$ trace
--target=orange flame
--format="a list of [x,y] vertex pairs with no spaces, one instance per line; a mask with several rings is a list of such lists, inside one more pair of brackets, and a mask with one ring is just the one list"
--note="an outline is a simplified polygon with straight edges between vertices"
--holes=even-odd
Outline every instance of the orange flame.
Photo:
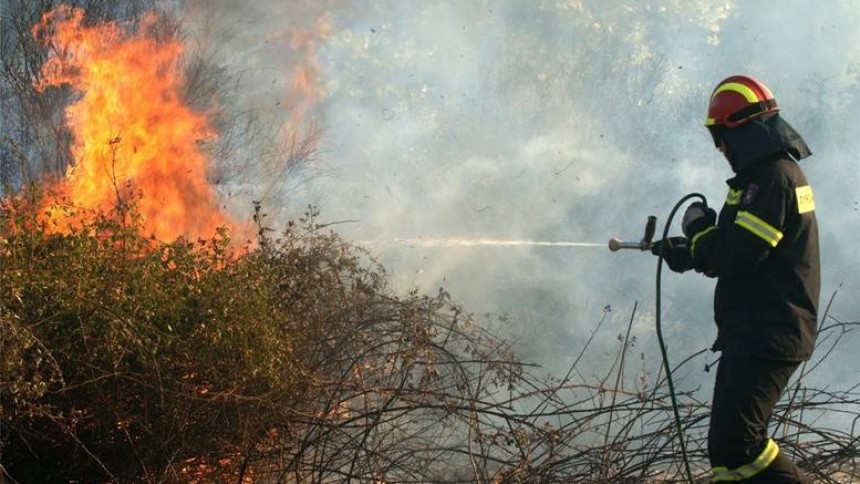
[[[194,111],[182,100],[184,82],[179,63],[183,48],[180,42],[158,38],[158,18],[154,13],[144,16],[138,24],[124,26],[113,23],[90,25],[83,22],[84,11],[62,6],[46,14],[33,32],[52,47],[51,54],[42,69],[38,88],[68,84],[80,93],[80,98],[66,109],[66,122],[74,136],[72,151],[75,163],[59,187],[73,207],[110,212],[129,202],[129,197],[140,194],[137,206],[146,234],[167,242],[183,236],[190,240],[213,237],[218,227],[226,227],[234,234],[242,232],[230,218],[218,210],[216,193],[206,178],[211,162],[200,146],[216,136],[205,115]],[[74,224],[75,220],[59,220],[59,226]],[[60,219],[59,210],[53,210],[51,217]]]
[[322,68],[319,58],[319,43],[330,35],[332,27],[328,19],[325,16],[318,18],[313,29],[297,29],[289,33],[286,42],[288,48],[298,53],[301,59],[290,68],[290,84],[283,104],[291,110],[292,123],[300,124],[305,116],[325,95],[321,78]]

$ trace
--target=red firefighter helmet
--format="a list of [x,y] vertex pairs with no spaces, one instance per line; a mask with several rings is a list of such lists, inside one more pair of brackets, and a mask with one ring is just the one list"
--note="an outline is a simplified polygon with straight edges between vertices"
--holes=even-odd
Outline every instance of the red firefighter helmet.
[[765,85],[750,77],[742,75],[735,75],[725,79],[716,86],[710,98],[705,126],[712,128],[721,127],[731,129],[765,114],[780,110],[773,95]]

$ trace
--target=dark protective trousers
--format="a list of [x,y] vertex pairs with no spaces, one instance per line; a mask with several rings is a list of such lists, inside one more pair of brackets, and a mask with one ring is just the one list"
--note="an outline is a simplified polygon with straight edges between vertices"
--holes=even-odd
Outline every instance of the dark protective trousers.
[[[708,441],[709,458],[717,481],[720,468],[731,472],[735,470],[744,475],[753,474],[743,482],[770,483],[802,483],[809,482],[792,462],[781,452],[772,457],[775,447],[773,443],[769,444],[767,429],[769,420],[775,406],[799,363],[750,358],[735,358],[723,356],[718,365],[712,407]],[[755,467],[763,461],[772,461],[765,469],[759,470]]]

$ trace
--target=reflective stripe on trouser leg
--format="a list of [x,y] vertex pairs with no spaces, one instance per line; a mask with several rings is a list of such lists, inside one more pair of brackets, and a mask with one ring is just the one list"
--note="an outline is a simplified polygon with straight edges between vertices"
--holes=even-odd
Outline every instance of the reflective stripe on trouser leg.
[[714,467],[712,471],[715,482],[741,481],[752,477],[766,469],[776,458],[779,453],[779,447],[773,439],[768,439],[767,443],[763,451],[751,462],[740,466],[734,469],[729,469],[725,467]]

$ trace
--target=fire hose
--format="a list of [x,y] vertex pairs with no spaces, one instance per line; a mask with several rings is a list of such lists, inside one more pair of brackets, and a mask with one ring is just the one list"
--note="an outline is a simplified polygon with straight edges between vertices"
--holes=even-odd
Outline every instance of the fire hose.
[[[662,357],[662,361],[666,374],[677,433],[687,480],[692,484],[694,482],[691,471],[684,436],[683,428],[681,420],[667,351],[662,332],[661,313],[661,279],[664,256],[664,251],[668,243],[668,234],[673,218],[680,207],[688,200],[698,197],[707,207],[707,201],[703,194],[691,193],[681,198],[675,205],[671,211],[664,226],[661,242],[659,248],[659,255],[656,272],[656,294],[655,298],[656,326],[657,335]],[[648,218],[643,239],[638,242],[624,242],[616,238],[611,239],[608,244],[610,250],[614,252],[623,249],[637,249],[643,251],[650,251],[653,246],[657,218],[651,214]]]

